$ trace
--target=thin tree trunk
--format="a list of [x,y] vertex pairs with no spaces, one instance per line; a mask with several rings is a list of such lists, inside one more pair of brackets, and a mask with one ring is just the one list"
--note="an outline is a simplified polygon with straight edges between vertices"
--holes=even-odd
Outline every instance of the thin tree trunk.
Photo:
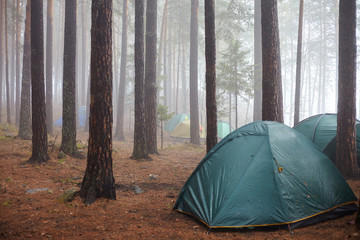
[[60,149],[67,154],[73,155],[77,153],[76,138],[76,128],[77,124],[76,117],[76,17],[77,19],[76,12],[77,0],[67,0],[65,3],[65,29],[64,36],[63,75],[63,112],[62,141]]
[[254,12],[255,10],[254,17],[254,106],[253,121],[260,121],[262,118],[262,53],[261,48],[262,50],[261,37],[261,0],[254,0]]
[[183,37],[182,46],[182,101],[182,112],[186,113],[188,112],[187,105],[188,107],[187,99],[188,101],[187,94],[187,87],[186,78],[187,80],[186,73],[186,54],[185,47],[186,47],[185,43],[185,39]]
[[156,48],[157,38],[157,0],[147,0],[146,19],[146,46],[145,87],[145,130],[148,153],[153,154],[158,153],[157,146],[157,121],[156,117],[157,99],[156,67],[156,56],[157,52]]
[[39,163],[48,161],[49,157],[47,153],[48,146],[47,145],[47,131],[46,122],[45,99],[44,76],[44,52],[43,29],[43,0],[31,0],[31,71],[32,100],[32,130],[33,134],[32,139],[32,155],[29,160],[30,163]]
[[180,67],[181,45],[181,34],[182,30],[181,25],[179,25],[178,38],[178,55],[176,73],[177,73],[176,82],[176,114],[180,113],[179,112],[179,97],[180,79]]
[[123,4],[122,27],[122,43],[121,54],[120,73],[119,96],[117,108],[117,117],[116,130],[114,138],[117,140],[121,141],[125,141],[125,137],[123,129],[124,127],[124,114],[125,104],[126,82],[126,76],[127,54],[127,43],[128,33],[127,35],[128,29],[128,8],[129,0],[123,0]]
[[87,26],[87,15],[85,9],[86,2],[82,0],[81,8],[82,12],[81,21],[82,21],[81,28],[81,33],[82,39],[81,46],[81,50],[82,58],[81,56],[82,61],[81,66],[82,86],[81,91],[81,97],[80,104],[82,105],[86,105],[87,99],[86,101],[87,92],[87,88],[84,87],[87,85],[87,79],[88,79],[86,75],[87,71],[86,67],[87,65],[86,57],[87,45],[87,36],[86,32]]
[[190,34],[190,65],[189,63],[190,71],[190,78],[189,82],[190,94],[190,142],[194,144],[199,145],[200,143],[199,126],[199,118],[198,95],[198,26],[199,4],[199,0],[191,0],[191,11]]
[[134,50],[135,72],[135,88],[134,92],[135,96],[135,112],[134,135],[134,143],[133,150],[132,159],[149,159],[146,141],[145,129],[144,102],[144,0],[135,0],[135,37]]
[[164,85],[164,105],[166,106],[170,105],[168,103],[168,95],[169,88],[168,86],[169,78],[167,75],[167,63],[168,59],[167,52],[167,41],[166,43],[167,37],[167,18],[166,18],[164,34],[163,54],[163,67]]
[[31,23],[30,0],[27,0],[26,11],[25,29],[24,36],[24,42],[23,65],[22,83],[21,94],[20,118],[19,123],[19,132],[18,134],[20,138],[30,140],[31,138],[31,123],[30,118],[31,120],[30,103],[30,90],[31,84],[30,86],[31,76],[31,44],[30,40],[31,28]]
[[10,100],[10,96],[9,77],[9,68],[10,66],[8,58],[8,27],[7,14],[8,10],[7,5],[7,1],[5,0],[4,9],[5,7],[5,16],[4,14],[5,22],[5,58],[6,76],[6,89],[7,115],[7,123],[11,124],[11,119]]
[[19,126],[20,102],[20,35],[21,31],[20,16],[21,16],[20,9],[20,2],[21,1],[17,0],[16,4],[17,6],[16,26],[16,80],[15,109],[15,125]]
[[[4,24],[5,6],[5,0],[0,0],[0,86],[2,86],[3,86],[3,79],[4,73],[3,75],[4,65],[4,55],[3,38],[5,34],[4,33]],[[2,121],[2,100],[3,88],[1,87],[0,92],[0,124]]]
[[46,118],[48,134],[53,135],[53,111],[52,80],[52,64],[53,38],[52,34],[53,30],[53,0],[47,0],[47,21],[46,42],[47,40],[46,47],[46,112],[47,120]]
[[205,6],[205,45],[206,67],[206,101],[207,123],[207,135],[206,139],[207,147],[207,153],[217,144],[217,117],[216,94],[216,62],[215,29],[215,0],[204,0]]
[[[164,51],[164,56],[162,54],[163,49],[163,45],[166,45],[165,41],[166,39],[166,26],[167,18],[168,4],[168,0],[165,0],[164,7],[163,11],[161,28],[159,45],[158,52],[159,52],[157,60],[157,73],[161,73],[161,61],[163,57],[165,58],[165,53]],[[165,67],[164,65],[163,67]]]
[[298,39],[297,50],[296,74],[296,78],[295,99],[295,105],[294,122],[294,126],[298,124],[299,120],[300,110],[300,97],[301,77],[301,71],[302,51],[302,47],[303,17],[304,0],[300,0],[299,15]]

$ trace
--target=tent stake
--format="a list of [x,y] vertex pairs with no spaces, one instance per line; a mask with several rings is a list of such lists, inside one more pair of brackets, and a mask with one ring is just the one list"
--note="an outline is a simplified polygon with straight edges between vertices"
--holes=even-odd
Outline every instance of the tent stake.
[[289,223],[288,225],[288,229],[291,234],[293,234],[293,230],[292,232],[291,227]]

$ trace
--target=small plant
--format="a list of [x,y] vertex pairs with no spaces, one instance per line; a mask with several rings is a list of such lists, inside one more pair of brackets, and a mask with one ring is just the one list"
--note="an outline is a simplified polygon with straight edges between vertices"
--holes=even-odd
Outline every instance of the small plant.
[[12,201],[5,201],[5,203],[4,201],[2,205],[4,206],[7,206],[12,204]]
[[11,177],[7,177],[6,176],[5,181],[10,182],[12,181],[12,178]]
[[160,121],[161,135],[161,148],[163,148],[163,122],[171,119],[175,113],[168,113],[168,107],[160,104],[159,106],[158,104],[157,110],[158,120]]

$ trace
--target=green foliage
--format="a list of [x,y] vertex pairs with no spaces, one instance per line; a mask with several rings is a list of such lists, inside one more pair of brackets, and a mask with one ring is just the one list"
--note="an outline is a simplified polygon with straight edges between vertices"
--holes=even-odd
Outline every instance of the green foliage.
[[2,206],[7,206],[12,204],[12,201],[7,201],[3,202]]
[[12,181],[12,178],[11,177],[7,177],[6,176],[5,181],[10,182]]
[[172,112],[174,113],[168,113],[168,107],[164,105],[160,104],[157,106],[157,110],[158,120],[162,122],[170,120],[174,115],[176,113]]

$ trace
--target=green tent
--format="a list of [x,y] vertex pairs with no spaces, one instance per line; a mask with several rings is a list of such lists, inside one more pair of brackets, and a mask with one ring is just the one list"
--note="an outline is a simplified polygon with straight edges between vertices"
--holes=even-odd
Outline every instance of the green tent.
[[228,122],[222,121],[217,121],[217,137],[219,138],[223,138],[227,136],[228,134],[234,130],[230,125]]
[[[171,131],[170,135],[171,137],[182,138],[190,138],[190,120],[186,120],[181,122]],[[201,125],[199,125],[199,132],[200,138],[204,138],[206,137],[206,133],[203,129]]]
[[[335,161],[336,155],[336,145],[337,123],[337,114],[326,113],[312,116],[303,120],[297,124],[294,128],[295,129],[304,135],[314,143],[324,153],[333,161]],[[356,120],[356,133],[357,155],[357,164],[360,168],[360,121]]]
[[175,115],[171,120],[170,120],[165,124],[164,129],[165,131],[169,132],[173,131],[176,126],[180,123],[186,120],[190,120],[190,116],[187,114],[183,113]]
[[174,206],[176,210],[193,216],[211,228],[230,228],[266,226],[289,224],[293,228],[314,223],[356,211],[356,197],[340,173],[327,156],[322,153],[314,144],[301,134],[286,125],[274,122],[255,122],[242,127],[231,133],[216,145],[205,157],[196,168],[183,187]]

